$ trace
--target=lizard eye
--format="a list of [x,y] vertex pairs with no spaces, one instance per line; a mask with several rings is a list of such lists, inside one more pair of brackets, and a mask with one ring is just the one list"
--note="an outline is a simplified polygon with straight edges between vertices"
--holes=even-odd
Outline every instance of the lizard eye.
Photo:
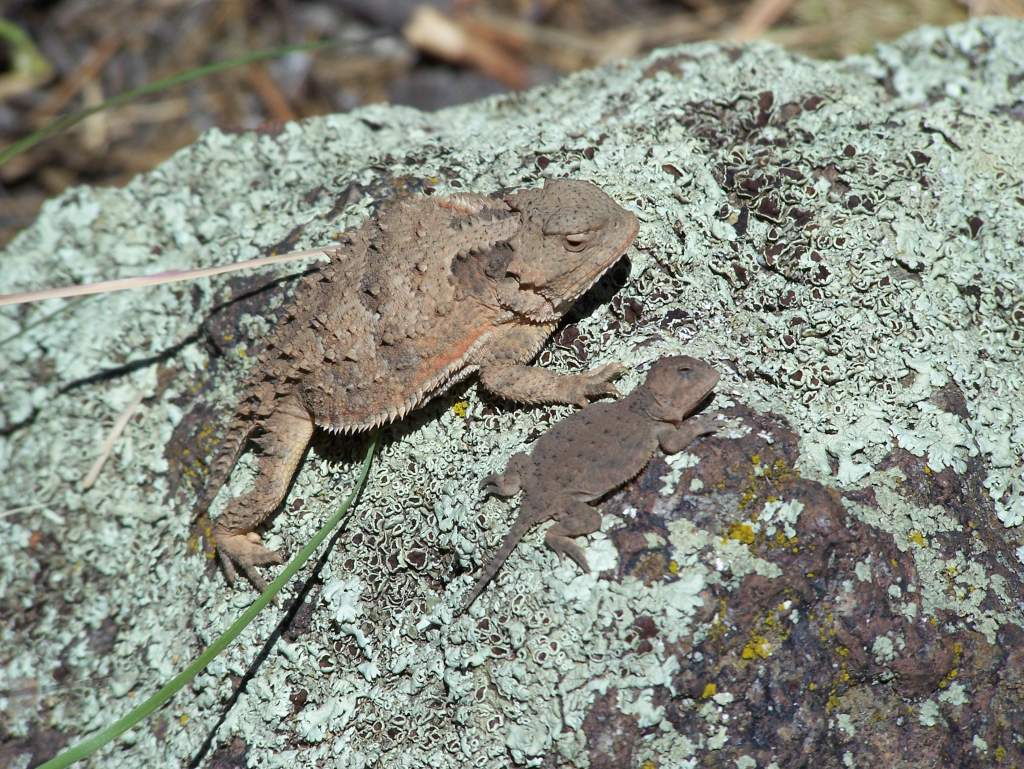
[[586,247],[591,237],[591,233],[585,232],[575,233],[566,234],[563,239],[564,247],[568,250],[574,252],[580,252]]

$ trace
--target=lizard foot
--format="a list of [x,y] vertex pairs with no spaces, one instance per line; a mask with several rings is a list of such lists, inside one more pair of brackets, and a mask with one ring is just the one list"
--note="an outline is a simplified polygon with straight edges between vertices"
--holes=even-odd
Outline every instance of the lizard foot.
[[236,564],[258,591],[263,592],[267,586],[267,582],[254,567],[271,564],[280,564],[284,562],[283,556],[277,551],[264,547],[258,534],[254,532],[240,533],[231,533],[215,530],[214,537],[219,557],[229,584],[233,584],[237,577]]
[[590,399],[609,396],[618,398],[621,394],[612,382],[626,370],[622,364],[616,363],[607,363],[584,374],[572,375],[572,385],[568,401],[582,407],[587,405]]
[[578,545],[567,537],[563,536],[548,536],[545,541],[551,549],[555,551],[561,561],[566,555],[571,558],[581,569],[585,573],[590,574],[590,568],[583,549]]
[[513,496],[518,492],[518,484],[514,487],[510,486],[504,473],[495,473],[484,478],[479,485],[479,489],[484,492],[484,496],[497,496],[503,498]]
[[601,516],[596,509],[582,502],[569,503],[557,522],[545,532],[545,543],[561,557],[567,556],[577,563],[584,573],[590,573],[590,568],[583,550],[572,538],[588,535],[600,530]]

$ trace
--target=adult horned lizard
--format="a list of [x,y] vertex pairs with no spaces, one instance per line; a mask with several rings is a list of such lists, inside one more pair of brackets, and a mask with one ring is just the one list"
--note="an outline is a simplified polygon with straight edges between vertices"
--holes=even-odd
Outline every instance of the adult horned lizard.
[[589,398],[618,394],[611,382],[623,369],[619,364],[607,364],[584,374],[563,375],[523,364],[531,360],[572,304],[625,252],[638,231],[637,219],[590,182],[559,180],[502,197],[465,194],[391,201],[329,255],[331,259],[300,283],[288,312],[270,336],[255,365],[225,437],[210,466],[210,476],[195,513],[204,514],[252,437],[261,449],[254,489],[231,500],[214,524],[213,537],[228,580],[234,582],[238,566],[258,589],[266,584],[254,567],[283,561],[280,554],[263,546],[254,530],[282,501],[316,427],[335,433],[357,433],[397,419],[477,370],[483,387],[501,397],[520,402],[586,404]]
[[663,357],[652,364],[644,383],[619,402],[593,404],[563,420],[537,440],[530,455],[518,453],[511,457],[504,473],[488,476],[480,485],[489,494],[509,498],[522,490],[524,494],[518,517],[463,602],[461,611],[465,611],[485,588],[518,543],[532,527],[552,518],[556,521],[545,533],[545,543],[560,555],[569,555],[586,573],[590,570],[582,549],[569,538],[597,532],[602,518],[591,504],[633,478],[645,467],[659,448],[669,454],[680,452],[699,436],[715,432],[711,417],[685,418],[705,400],[718,382],[719,374],[707,364],[688,356]]

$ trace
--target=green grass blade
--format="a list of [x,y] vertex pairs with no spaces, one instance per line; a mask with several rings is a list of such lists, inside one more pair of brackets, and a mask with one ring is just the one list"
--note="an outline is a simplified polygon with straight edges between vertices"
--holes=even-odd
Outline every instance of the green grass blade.
[[189,683],[221,652],[230,645],[245,628],[273,599],[307,561],[335,527],[343,520],[366,482],[379,439],[375,434],[368,448],[356,485],[351,494],[245,612],[190,665],[153,695],[116,722],[95,735],[65,750],[35,769],[62,769],[90,755],[146,718],[167,702],[181,689]]
[[71,127],[97,112],[125,104],[143,96],[154,94],[225,70],[285,55],[292,52],[317,50],[335,44],[331,39],[307,43],[290,45],[249,53],[242,56],[205,65],[178,73],[119,94],[99,104],[56,119],[38,130],[0,150],[0,166],[44,140]]

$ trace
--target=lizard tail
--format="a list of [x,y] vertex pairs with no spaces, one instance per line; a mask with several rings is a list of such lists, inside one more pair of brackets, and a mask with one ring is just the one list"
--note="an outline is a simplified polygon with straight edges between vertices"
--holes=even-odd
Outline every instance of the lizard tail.
[[463,601],[458,613],[461,614],[468,610],[471,605],[495,576],[521,539],[527,534],[534,524],[533,520],[529,517],[521,514],[513,524],[511,528],[505,536],[496,552],[489,562],[484,566],[475,584]]
[[229,477],[249,439],[257,426],[257,422],[249,412],[238,412],[225,430],[225,438],[217,448],[209,466],[210,470],[204,487],[198,498],[193,515],[193,521],[206,514],[211,504]]

